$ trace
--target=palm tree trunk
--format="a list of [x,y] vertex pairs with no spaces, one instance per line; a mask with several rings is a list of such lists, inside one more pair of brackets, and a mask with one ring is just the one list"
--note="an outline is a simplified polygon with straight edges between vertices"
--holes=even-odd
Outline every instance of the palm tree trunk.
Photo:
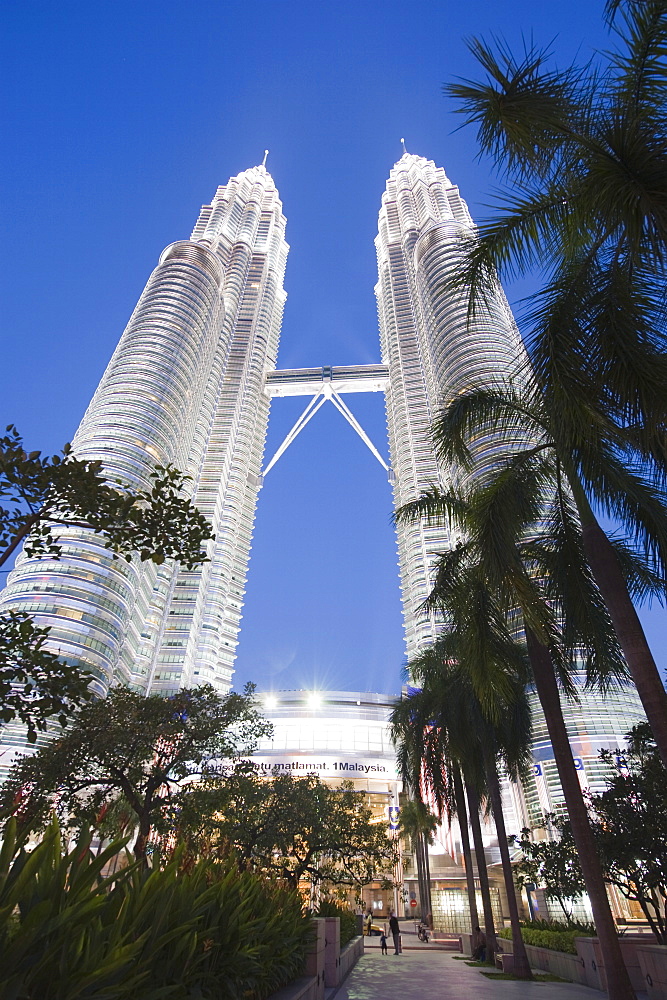
[[425,895],[426,903],[426,915],[425,922],[428,927],[432,929],[433,924],[432,909],[431,884],[430,865],[428,849],[429,845],[427,835],[422,831],[420,838],[422,843],[424,866]]
[[463,786],[459,768],[455,765],[452,770],[452,775],[456,808],[461,835],[461,839],[466,875],[466,881],[471,923],[471,933],[474,937],[475,929],[479,924],[476,900],[476,893],[468,827],[468,819]]
[[593,575],[608,610],[632,677],[656,741],[663,762],[667,768],[667,695],[640,621],[629,594],[625,580],[612,545],[597,521],[595,518],[582,527],[583,547]]
[[470,822],[473,837],[484,915],[484,926],[486,937],[486,959],[493,962],[497,947],[488,876],[480,822],[480,805],[478,795],[470,784],[466,783]]
[[501,792],[496,763],[494,756],[487,746],[484,753],[485,759],[485,767],[500,852],[512,932],[514,967],[514,973],[521,979],[533,980],[533,978],[521,930],[511,862],[503,813]]
[[414,835],[413,846],[413,850],[417,867],[418,890],[420,907],[420,919],[425,922],[426,918],[426,911],[427,903],[425,889],[425,878],[421,836],[419,832]]
[[609,1000],[637,1000],[623,958],[607,895],[601,866],[587,814],[563,716],[558,687],[549,651],[530,629],[526,629],[527,646],[536,689],[545,718],[583,875],[592,909],[606,974]]

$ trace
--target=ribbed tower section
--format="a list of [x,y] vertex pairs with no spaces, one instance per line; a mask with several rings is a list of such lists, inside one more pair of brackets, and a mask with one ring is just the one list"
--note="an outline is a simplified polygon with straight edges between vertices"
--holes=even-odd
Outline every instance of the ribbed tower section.
[[[389,386],[386,397],[390,449],[395,476],[394,501],[397,507],[416,498],[434,484],[446,488],[462,474],[456,469],[439,467],[430,437],[431,423],[444,404],[471,385],[526,379],[527,357],[501,285],[470,322],[466,302],[446,287],[447,278],[459,266],[464,243],[475,231],[468,209],[456,188],[432,161],[405,153],[391,171],[379,215],[379,232],[376,242],[379,276],[376,288],[383,362],[389,366]],[[577,702],[563,702],[569,738],[582,784],[598,791],[604,788],[605,767],[598,759],[599,749],[623,747],[625,733],[645,716],[633,686],[610,691],[605,696],[586,688],[582,673]],[[456,540],[448,537],[444,528],[415,524],[398,527],[398,549],[408,660],[433,642],[438,625],[418,610],[431,589],[435,555],[450,548]],[[544,718],[535,693],[529,690],[533,713],[534,774],[520,785],[507,785],[514,811],[524,825],[540,825],[544,814],[563,809],[563,797]],[[493,464],[499,444],[505,452],[508,442],[492,434],[481,435],[474,444],[476,476]]]
[[183,685],[209,681],[222,690],[229,689],[242,604],[269,404],[263,390],[265,373],[275,367],[284,300],[283,279],[288,248],[285,239],[285,220],[275,184],[263,165],[232,178],[202,210],[190,240],[173,243],[162,254],[131,317],[72,443],[80,458],[102,461],[110,477],[138,487],[148,487],[153,466],[171,462],[191,477],[192,498],[210,519],[217,539],[209,544],[209,563],[188,573],[172,563],[161,566],[112,558],[93,533],[77,528],[60,532],[61,559],[19,559],[0,598],[0,606],[30,611],[40,625],[50,626],[53,650],[90,672],[96,693],[104,696],[110,684],[123,683],[147,692],[174,690]]
[[[386,396],[389,442],[395,479],[394,500],[396,508],[416,498],[434,485],[447,488],[456,472],[438,466],[430,436],[432,423],[444,403],[474,381],[509,377],[519,369],[523,348],[502,288],[470,324],[464,299],[451,294],[443,295],[443,284],[459,263],[463,239],[473,236],[474,226],[466,204],[441,168],[428,159],[405,153],[392,169],[382,200],[376,244],[379,276],[376,290],[383,362],[389,366],[389,386]],[[408,660],[433,641],[436,633],[435,621],[419,611],[432,586],[432,571],[436,555],[454,544],[442,527],[413,524],[398,527],[398,552]],[[483,461],[487,453],[490,461],[495,445],[492,439],[478,441],[476,457]]]
[[217,539],[211,546],[210,561],[195,571],[176,570],[159,641],[146,652],[149,691],[169,691],[179,686],[209,682],[223,691],[230,688],[237,645],[271,397],[264,392],[266,373],[275,369],[286,293],[283,286],[288,247],[285,238],[286,221],[275,184],[263,165],[246,171],[218,189],[211,204],[203,207],[191,239],[208,248],[222,264],[224,274],[223,295],[225,312],[221,342],[228,343],[228,352],[217,357],[209,381],[213,415],[202,412],[196,435],[202,440],[201,457],[194,475],[196,486],[193,501],[210,518]]

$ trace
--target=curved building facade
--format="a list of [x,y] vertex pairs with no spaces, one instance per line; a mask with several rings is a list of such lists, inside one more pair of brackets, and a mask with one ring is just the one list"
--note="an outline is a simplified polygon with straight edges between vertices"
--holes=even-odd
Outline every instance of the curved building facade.
[[[447,489],[456,478],[456,470],[438,464],[431,440],[431,425],[442,405],[476,379],[492,380],[511,378],[523,360],[522,343],[501,287],[470,323],[465,297],[445,290],[445,282],[459,267],[463,243],[474,234],[474,225],[465,201],[440,167],[425,158],[405,153],[392,169],[382,198],[376,242],[378,266],[377,300],[382,358],[390,373],[386,398],[389,440],[394,476],[394,505],[398,507],[417,498],[434,485]],[[431,589],[435,556],[454,544],[444,528],[424,523],[398,525],[398,550],[408,661],[434,640],[437,633],[436,621],[419,610]],[[498,446],[490,439],[478,442],[476,458],[481,461]]]
[[0,607],[25,610],[50,629],[50,647],[89,673],[95,693],[103,697],[111,683],[123,683],[145,692],[171,692],[182,686],[208,682],[226,691],[231,684],[269,407],[264,387],[266,375],[275,365],[285,293],[282,287],[286,260],[285,221],[275,184],[263,165],[240,173],[218,189],[211,204],[203,207],[191,238],[166,247],[133,313],[72,442],[79,458],[102,461],[110,479],[147,489],[153,467],[172,463],[190,477],[191,498],[210,520],[216,539],[208,543],[209,561],[189,572],[170,561],[161,566],[113,558],[91,531],[73,528],[60,530],[61,560],[19,558],[0,600]]

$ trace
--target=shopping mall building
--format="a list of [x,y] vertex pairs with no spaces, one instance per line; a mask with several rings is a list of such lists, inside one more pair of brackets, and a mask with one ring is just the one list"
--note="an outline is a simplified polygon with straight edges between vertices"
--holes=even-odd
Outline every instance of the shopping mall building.
[[[385,695],[363,692],[280,691],[258,694],[262,709],[273,724],[273,738],[262,740],[254,759],[263,772],[288,770],[294,773],[315,773],[332,786],[349,780],[357,790],[364,792],[375,820],[386,825],[391,835],[403,789],[388,728],[389,715],[396,700]],[[430,853],[433,910],[436,928],[463,930],[468,904],[457,827],[444,825]],[[409,842],[402,838],[399,865],[393,876],[401,888],[387,889],[377,882],[362,889],[363,909],[370,908],[377,920],[386,920],[392,908],[402,916],[418,913],[416,869]],[[500,872],[493,863],[490,872],[498,917],[502,906]],[[487,826],[485,842],[492,862],[498,860],[494,831]]]
[[[391,836],[396,826],[396,806],[400,806],[403,789],[387,724],[395,699],[385,695],[365,692],[307,691],[259,692],[258,697],[263,713],[273,723],[273,737],[262,740],[254,759],[259,769],[268,775],[276,770],[302,774],[315,773],[332,786],[348,780],[365,795],[376,822],[385,824]],[[461,932],[469,927],[469,913],[459,829],[455,819],[450,826],[445,819],[430,850],[433,917],[436,929]],[[534,826],[543,813],[558,811],[562,806],[562,797],[549,746],[536,720],[534,774],[521,785],[508,780],[504,781],[504,810],[508,833],[519,833],[523,827]],[[589,741],[577,741],[573,747],[582,785],[597,789],[603,787],[598,752],[601,747],[620,746],[624,733],[616,733],[612,722],[626,705],[603,703],[584,692],[580,704],[569,708],[578,716],[576,728],[581,732],[581,713],[589,713],[596,718]],[[385,920],[393,907],[402,917],[418,913],[416,868],[408,840],[401,839],[401,860],[394,876],[399,888],[386,890],[379,881],[362,889],[364,909],[370,908],[378,919]],[[507,910],[495,830],[491,821],[483,825],[484,843],[496,917],[502,922]],[[618,918],[633,919],[623,899],[611,899]],[[546,908],[541,892],[532,899],[543,916]]]

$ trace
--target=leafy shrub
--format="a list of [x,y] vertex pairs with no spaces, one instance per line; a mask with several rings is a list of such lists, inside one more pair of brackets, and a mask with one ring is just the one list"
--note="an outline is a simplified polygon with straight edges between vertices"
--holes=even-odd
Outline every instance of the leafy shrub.
[[183,872],[179,851],[165,869],[147,870],[136,863],[105,879],[100,876],[105,865],[125,844],[121,840],[95,858],[90,851],[90,836],[84,836],[71,852],[63,854],[57,822],[52,823],[40,844],[30,854],[21,849],[16,855],[15,825],[9,821],[0,858],[0,952],[3,956],[0,1000],[123,1000],[197,997],[201,1000],[261,1000],[301,974],[311,933],[311,920],[304,914],[298,896],[249,872],[240,873],[233,863],[202,861]]
[[[593,924],[575,921],[568,923],[561,921],[534,920],[529,922],[521,922],[523,940],[527,944],[576,955],[575,937],[583,936],[595,936],[596,932]],[[503,928],[497,932],[498,936],[505,938],[511,938],[511,928]]]
[[331,901],[322,901],[316,916],[321,917],[336,917],[340,918],[340,942],[341,950],[353,937],[357,936],[357,921],[355,913],[348,907],[343,904],[336,903]]

